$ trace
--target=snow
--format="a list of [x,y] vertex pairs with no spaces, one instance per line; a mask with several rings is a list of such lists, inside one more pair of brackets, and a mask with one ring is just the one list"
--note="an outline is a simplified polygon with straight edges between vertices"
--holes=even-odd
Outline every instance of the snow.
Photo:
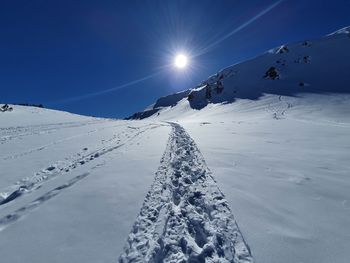
[[192,89],[164,97],[133,117],[144,120],[118,120],[88,117],[45,109],[12,105],[13,112],[0,112],[0,248],[1,261],[8,262],[210,262],[259,262],[266,263],[325,262],[346,263],[350,257],[350,168],[349,164],[350,140],[350,76],[346,73],[350,65],[350,39],[347,27],[321,39],[297,43],[276,48],[256,58],[222,70]]
[[[205,80],[196,87],[192,89],[163,97],[157,100],[152,109],[148,108],[147,111],[133,115],[132,118],[137,119],[147,118],[152,115],[161,119],[166,119],[169,115],[161,116],[163,112],[177,106],[181,100],[189,100],[189,106],[193,109],[203,109],[209,104],[214,103],[218,104],[235,102],[238,99],[247,99],[256,100],[267,94],[297,97],[307,93],[318,94],[334,93],[343,94],[350,94],[350,74],[346,73],[350,67],[350,42],[349,27],[340,30],[335,33],[316,40],[311,40],[285,45],[272,49],[265,53],[255,58],[229,67],[222,70]],[[276,73],[276,76],[269,74],[271,71]]]
[[350,243],[349,175],[350,127],[350,75],[346,73],[350,65],[350,49],[349,26],[320,39],[311,40],[280,46],[254,59],[223,69],[186,93],[180,100],[178,94],[165,97],[166,101],[177,101],[176,105],[163,105],[157,108],[157,112],[146,120],[172,120],[182,125],[198,145],[220,188],[227,198],[243,235],[257,262],[348,262],[350,255],[347,248]]
[[227,200],[231,207],[242,233],[250,247],[256,262],[347,262],[350,257],[348,247],[350,243],[350,201],[349,158],[350,142],[349,140],[350,128],[349,113],[338,121],[315,112],[306,118],[298,117],[308,111],[303,108],[290,110],[283,119],[275,119],[272,113],[255,114],[247,109],[240,113],[233,110],[229,115],[222,113],[220,108],[210,110],[217,111],[216,115],[209,118],[204,113],[178,120],[197,143]]
[[[36,109],[28,108],[21,108],[23,115],[12,115],[12,122],[17,117],[17,122],[24,128],[23,114],[32,119],[41,118],[39,127],[28,126],[28,133],[24,136],[3,142],[1,146],[1,157],[16,153],[31,152],[13,159],[1,160],[1,191],[17,185],[18,180],[25,178],[35,182],[34,186],[13,200],[0,206],[0,257],[7,262],[111,262],[116,261],[123,248],[125,241],[149,188],[152,183],[167,141],[170,130],[168,125],[145,122],[106,120],[96,119],[91,123],[92,118],[89,118],[46,110],[40,110],[40,117],[35,113]],[[38,133],[43,129],[51,127],[57,118],[59,125],[50,133]],[[41,180],[31,180],[38,172],[41,176],[44,170],[47,178]],[[70,124],[72,121],[77,125],[73,128],[62,122],[66,117]],[[47,167],[57,167],[51,171],[47,171]],[[32,148],[41,150],[30,152]],[[18,107],[14,106],[14,114]],[[0,132],[8,131],[10,127]],[[71,138],[71,133],[77,136]],[[47,145],[43,150],[41,145]],[[90,156],[96,156],[91,161]],[[10,150],[15,146],[17,150]],[[67,166],[69,171],[64,171]]]
[[194,142],[180,125],[171,123],[173,130],[152,187],[147,195],[138,217],[129,236],[124,252],[120,258],[119,262],[205,262],[252,262],[251,253],[240,232],[222,192],[218,189],[210,171],[206,166],[205,162]]

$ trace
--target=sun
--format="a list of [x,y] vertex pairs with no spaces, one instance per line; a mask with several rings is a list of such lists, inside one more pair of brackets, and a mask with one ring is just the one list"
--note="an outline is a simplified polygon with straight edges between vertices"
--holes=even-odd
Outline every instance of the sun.
[[178,56],[177,54],[174,60],[174,63],[175,67],[180,68],[178,69],[182,69],[186,67],[188,63],[188,59],[186,55],[182,54],[178,54]]

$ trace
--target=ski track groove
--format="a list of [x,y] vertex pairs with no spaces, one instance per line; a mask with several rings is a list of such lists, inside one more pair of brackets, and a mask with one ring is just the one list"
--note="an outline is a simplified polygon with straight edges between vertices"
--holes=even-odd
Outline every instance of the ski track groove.
[[52,124],[23,126],[4,128],[0,128],[0,144],[8,143],[12,140],[17,139],[21,139],[25,137],[35,135],[50,134],[58,131],[62,129],[82,127],[102,123],[107,123],[111,120],[105,121],[97,120],[99,121],[77,122],[65,122]]
[[134,262],[193,262],[225,262],[244,263],[253,262],[250,250],[239,229],[223,194],[219,189],[196,144],[181,126],[171,122],[172,130],[167,146],[151,188],[147,194],[138,216],[127,239],[124,250],[118,259],[119,263]]
[[[87,176],[91,173],[88,172],[81,174],[73,178],[66,183],[55,188],[44,194],[27,205],[20,208],[16,210],[12,213],[0,218],[0,232],[4,230],[5,228],[14,223],[24,216],[26,214],[33,210],[47,201],[56,196],[63,190],[68,188],[72,186],[79,181],[87,177]],[[95,168],[99,166],[94,167]]]
[[[13,201],[25,194],[29,193],[38,189],[47,181],[55,177],[69,172],[73,169],[90,162],[99,157],[117,149],[126,144],[133,141],[137,137],[150,129],[154,129],[159,127],[160,125],[151,124],[143,126],[137,127],[134,135],[130,135],[126,134],[126,138],[124,142],[117,141],[118,145],[113,145],[108,147],[104,146],[98,149],[85,154],[84,155],[78,154],[78,158],[69,160],[65,163],[61,164],[59,169],[56,164],[50,165],[45,169],[43,169],[35,174],[34,176],[21,179],[21,180],[14,184],[5,188],[0,191],[0,207],[3,205]],[[114,137],[107,142],[113,142]]]
[[120,123],[119,125],[109,126],[95,129],[84,133],[78,134],[58,140],[55,141],[26,151],[19,153],[2,157],[3,160],[16,159],[32,153],[34,152],[41,151],[51,146],[53,146],[63,142],[66,142],[80,137],[87,136],[94,133],[107,129],[123,126]]

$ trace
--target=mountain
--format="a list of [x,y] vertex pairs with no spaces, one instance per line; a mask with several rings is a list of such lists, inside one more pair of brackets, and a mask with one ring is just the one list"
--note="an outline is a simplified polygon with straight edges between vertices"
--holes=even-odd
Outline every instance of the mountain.
[[346,27],[320,39],[303,41],[298,43],[283,45],[273,49],[253,59],[225,68],[201,83],[194,88],[160,98],[152,106],[141,112],[135,113],[129,119],[140,119],[162,115],[167,111],[167,116],[171,107],[174,112],[179,107],[184,107],[188,105],[190,109],[199,110],[210,104],[220,104],[233,103],[240,99],[257,100],[268,94],[296,97],[306,94],[350,93],[350,76],[347,72],[350,67],[350,27]]
[[350,131],[349,54],[349,28],[345,28],[319,40],[306,41],[274,49],[255,59],[224,69],[193,89],[163,97],[145,111],[133,116],[141,120],[120,120],[89,117],[36,107],[13,105],[0,105],[0,182],[0,248],[1,262],[58,262],[230,262],[293,263],[297,262],[348,263],[350,256],[350,168],[349,163]]

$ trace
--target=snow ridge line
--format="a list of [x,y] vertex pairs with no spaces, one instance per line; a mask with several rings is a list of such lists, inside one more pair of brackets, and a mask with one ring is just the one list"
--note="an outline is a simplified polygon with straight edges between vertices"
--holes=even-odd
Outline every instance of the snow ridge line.
[[253,262],[250,250],[241,233],[225,198],[223,194],[219,189],[198,148],[193,140],[180,125],[171,122],[172,132],[169,138],[165,152],[163,156],[153,184],[145,199],[144,203],[128,237],[126,245],[119,259],[119,263],[132,262],[227,262],[242,263]]

